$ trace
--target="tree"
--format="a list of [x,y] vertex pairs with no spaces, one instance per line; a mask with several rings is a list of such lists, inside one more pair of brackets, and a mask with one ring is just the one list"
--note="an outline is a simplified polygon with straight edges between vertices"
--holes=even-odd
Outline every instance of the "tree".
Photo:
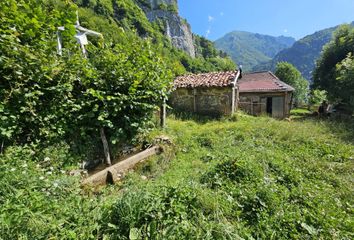
[[299,70],[291,64],[287,62],[279,62],[276,67],[275,75],[282,81],[290,85],[295,88],[294,97],[295,101],[295,105],[298,105],[303,104],[306,100],[308,93],[309,89],[308,91],[309,86],[308,81],[304,79]]
[[316,105],[320,105],[323,101],[327,100],[327,92],[323,90],[313,89],[315,90],[312,90],[309,96],[308,105],[309,103],[309,110],[312,106]]
[[341,97],[344,101],[348,103],[353,107],[354,105],[354,58],[352,53],[349,53],[347,57],[342,61],[336,65],[336,80],[340,86],[341,92]]
[[327,91],[330,98],[333,99],[338,99],[345,103],[350,103],[350,97],[353,96],[354,87],[352,73],[352,67],[354,48],[354,27],[347,25],[342,25],[335,33],[332,39],[324,48],[321,56],[317,62],[314,74],[314,88],[322,89]]
[[[128,140],[140,133],[145,132],[151,124],[152,113],[167,95],[171,87],[172,75],[168,67],[157,53],[152,49],[150,41],[141,39],[136,36],[121,36],[127,40],[117,43],[107,43],[104,49],[91,44],[87,48],[89,55],[88,59],[83,59],[80,49],[74,38],[75,30],[73,26],[76,20],[76,6],[59,1],[35,0],[9,0],[0,2],[0,139],[7,144],[31,142],[37,141],[48,143],[64,140],[70,143],[77,141],[91,143],[99,138],[101,128],[107,133],[108,140],[112,143]],[[62,34],[64,46],[62,57],[56,53],[57,26],[66,26]]]

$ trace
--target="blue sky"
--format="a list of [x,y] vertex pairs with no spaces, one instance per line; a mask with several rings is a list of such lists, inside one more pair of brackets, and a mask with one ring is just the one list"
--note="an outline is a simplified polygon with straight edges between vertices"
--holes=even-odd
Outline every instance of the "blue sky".
[[188,20],[192,27],[193,32],[206,37],[214,41],[227,33],[234,30],[239,30],[271,35],[276,36],[284,35],[294,37],[298,39],[322,29],[335,26],[344,23],[348,23],[354,21],[354,0],[242,0],[178,0],[180,15]]

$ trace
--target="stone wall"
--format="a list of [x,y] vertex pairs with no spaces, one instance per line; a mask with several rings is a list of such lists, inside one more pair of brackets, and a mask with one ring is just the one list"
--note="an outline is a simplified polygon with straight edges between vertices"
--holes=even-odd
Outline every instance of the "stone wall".
[[191,89],[181,88],[174,91],[170,99],[170,104],[174,109],[189,112],[193,112],[201,114],[210,115],[230,115],[232,106],[232,89],[233,88],[229,87],[217,88],[199,88]]

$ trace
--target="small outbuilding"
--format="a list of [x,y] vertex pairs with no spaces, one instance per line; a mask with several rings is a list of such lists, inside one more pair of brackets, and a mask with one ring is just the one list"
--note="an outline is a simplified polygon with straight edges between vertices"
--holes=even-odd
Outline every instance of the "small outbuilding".
[[174,87],[175,89],[170,99],[172,107],[179,110],[209,115],[229,115],[236,111],[237,105],[237,89],[236,82],[240,75],[240,71],[230,71],[228,72],[215,72],[209,73],[193,74],[177,77],[174,82]]
[[284,118],[289,117],[292,103],[293,93],[295,89],[291,86],[283,82],[276,77],[272,72],[269,71],[265,72],[259,72],[253,73],[243,74],[242,78],[238,80],[239,95],[238,106],[244,111],[252,115],[257,115],[267,114],[275,118]]
[[271,71],[242,74],[242,71],[229,71],[227,72],[217,72],[197,74],[193,74],[177,77],[174,82],[174,91],[171,96],[170,103],[175,109],[202,114],[213,115],[229,115],[235,112],[239,108],[248,113],[256,116],[264,114],[277,118],[284,118],[289,116],[291,107],[294,88],[278,79]]

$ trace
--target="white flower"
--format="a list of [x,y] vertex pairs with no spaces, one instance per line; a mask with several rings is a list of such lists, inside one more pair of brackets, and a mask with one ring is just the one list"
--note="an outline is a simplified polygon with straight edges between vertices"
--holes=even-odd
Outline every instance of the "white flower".
[[50,175],[53,173],[50,171],[45,174]]
[[38,179],[43,180],[46,178],[43,176],[42,176]]
[[16,170],[16,168],[11,168],[10,171],[12,172]]
[[45,157],[44,160],[45,161],[50,161],[50,158],[49,157]]
[[26,164],[24,164],[21,166],[25,168],[29,166],[25,163]]
[[59,184],[55,182],[53,185],[55,188],[59,186]]

